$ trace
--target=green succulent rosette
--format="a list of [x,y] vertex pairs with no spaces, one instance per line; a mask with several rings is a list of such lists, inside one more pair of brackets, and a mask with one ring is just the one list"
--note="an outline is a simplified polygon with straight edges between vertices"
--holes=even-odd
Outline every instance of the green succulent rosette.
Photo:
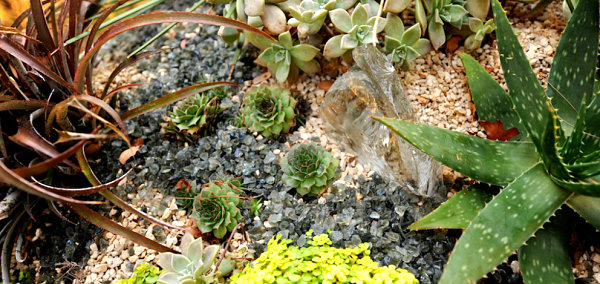
[[231,183],[218,181],[213,181],[203,186],[202,190],[198,196],[194,199],[194,217],[201,232],[206,233],[213,232],[214,236],[218,238],[223,238],[226,233],[233,231],[241,218],[241,214],[239,208],[241,202],[239,197],[241,190],[236,187]]
[[168,114],[167,123],[165,128],[167,132],[176,136],[180,139],[184,141],[190,142],[201,136],[206,135],[210,130],[223,110],[220,106],[220,97],[210,94],[199,94],[186,100],[175,106],[172,112]]
[[295,124],[295,117],[294,110],[296,106],[296,100],[291,96],[289,91],[274,85],[268,86],[259,86],[253,88],[246,93],[244,97],[244,105],[242,111],[244,122],[247,128],[254,132],[259,132],[266,137],[277,137],[283,133],[287,133]]
[[280,164],[284,173],[282,179],[286,184],[295,188],[300,195],[318,195],[324,189],[331,185],[336,175],[336,171],[339,161],[328,152],[324,148],[313,143],[308,144],[299,144],[292,147],[287,155]]

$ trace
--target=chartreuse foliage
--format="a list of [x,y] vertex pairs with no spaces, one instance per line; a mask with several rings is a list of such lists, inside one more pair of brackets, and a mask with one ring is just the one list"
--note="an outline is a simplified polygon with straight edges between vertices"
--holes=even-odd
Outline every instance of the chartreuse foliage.
[[[289,246],[291,240],[281,239],[281,234],[274,237],[269,241],[267,250],[257,259],[246,267],[241,273],[233,275],[231,279],[233,283],[327,283],[381,283],[414,284],[419,283],[415,276],[403,269],[397,268],[393,265],[380,267],[377,263],[370,258],[369,243],[364,243],[352,248],[339,248],[331,247],[331,242],[327,234],[322,234],[308,241],[309,247]],[[312,230],[306,234],[310,238]]]
[[331,185],[335,177],[337,168],[339,161],[328,152],[324,148],[313,143],[308,144],[298,144],[292,147],[287,155],[281,162],[281,167],[284,172],[282,178],[284,183],[295,188],[300,195],[318,195],[326,188]]
[[474,186],[464,193],[458,194],[431,214],[412,225],[411,229],[450,228],[466,228],[453,251],[440,283],[472,283],[485,275],[518,249],[524,280],[528,283],[573,283],[566,241],[563,212],[550,219],[563,204],[567,204],[594,226],[600,229],[600,125],[600,99],[594,88],[599,29],[598,0],[581,0],[568,24],[558,45],[549,78],[549,87],[545,91],[538,81],[509,23],[505,13],[497,0],[493,0],[492,4],[497,30],[498,46],[506,83],[509,90],[507,94],[468,54],[462,56],[479,116],[488,121],[502,120],[509,127],[516,127],[521,134],[516,141],[492,141],[433,127],[396,119],[376,118],[409,142],[448,166],[475,180],[506,187],[486,204],[490,194],[483,189]]
[[134,274],[130,278],[118,280],[113,284],[152,284],[157,283],[159,276],[162,272],[160,268],[150,264],[143,262],[136,268]]

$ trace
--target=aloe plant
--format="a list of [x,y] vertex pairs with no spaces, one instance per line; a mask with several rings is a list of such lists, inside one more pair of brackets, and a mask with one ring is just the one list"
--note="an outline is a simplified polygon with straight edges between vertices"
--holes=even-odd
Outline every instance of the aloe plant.
[[391,61],[397,63],[404,68],[408,69],[412,60],[425,54],[431,50],[431,45],[429,40],[420,38],[421,34],[420,26],[416,24],[405,30],[402,20],[398,16],[388,13],[386,25],[384,29],[386,33],[385,40],[385,48],[386,53],[390,54]]
[[280,82],[285,82],[290,74],[296,75],[298,72],[298,68],[307,73],[311,74],[320,71],[320,64],[314,59],[319,53],[319,49],[309,44],[297,43],[295,44],[289,32],[284,32],[278,36],[279,42],[277,43],[272,43],[270,47],[266,49],[259,55],[258,59],[266,62],[268,69],[275,77]]
[[600,126],[600,97],[595,86],[599,27],[598,0],[580,0],[559,42],[548,80],[549,87],[545,90],[538,81],[509,23],[505,13],[498,1],[493,0],[492,8],[497,29],[498,48],[508,90],[508,94],[471,56],[461,54],[479,116],[488,121],[500,120],[508,127],[517,127],[521,134],[513,141],[495,141],[406,121],[386,118],[376,118],[409,142],[446,165],[467,176],[485,183],[505,187],[492,198],[490,193],[480,188],[473,188],[463,194],[459,194],[424,218],[412,225],[410,229],[455,228],[466,228],[453,251],[439,283],[467,283],[476,281],[494,268],[517,250],[525,283],[574,283],[564,234],[564,214],[559,209],[566,204],[596,228],[600,229]]

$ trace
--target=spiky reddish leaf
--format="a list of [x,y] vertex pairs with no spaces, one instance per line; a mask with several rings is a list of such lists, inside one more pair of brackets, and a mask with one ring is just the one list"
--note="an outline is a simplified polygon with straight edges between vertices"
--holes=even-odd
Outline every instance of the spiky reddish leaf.
[[224,26],[247,31],[269,39],[274,42],[277,42],[271,36],[256,28],[247,24],[220,16],[186,12],[155,12],[138,16],[118,22],[106,30],[98,39],[92,48],[85,54],[80,63],[75,74],[75,86],[77,90],[83,91],[85,75],[88,66],[91,62],[92,58],[105,43],[118,35],[130,30],[148,25],[164,23],[183,22]]
[[235,86],[236,84],[229,82],[211,82],[196,85],[181,89],[175,92],[171,93],[128,111],[122,114],[121,117],[124,121],[131,119],[143,114],[157,109],[163,107],[180,100],[207,90],[214,88],[226,86]]

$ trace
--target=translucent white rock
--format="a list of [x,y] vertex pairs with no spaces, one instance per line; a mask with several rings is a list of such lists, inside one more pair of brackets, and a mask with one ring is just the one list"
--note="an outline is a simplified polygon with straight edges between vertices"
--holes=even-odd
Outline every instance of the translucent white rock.
[[393,66],[378,49],[370,45],[366,45],[355,49],[352,54],[356,64],[348,72],[338,78],[327,93],[322,107],[321,112],[327,134],[338,142],[346,151],[356,155],[359,162],[368,166],[383,176],[401,185],[413,193],[422,196],[430,196],[443,185],[442,169],[440,164],[402,139],[382,124],[372,119],[371,116],[380,116],[401,118],[408,120],[414,120],[414,115],[397,73]]

